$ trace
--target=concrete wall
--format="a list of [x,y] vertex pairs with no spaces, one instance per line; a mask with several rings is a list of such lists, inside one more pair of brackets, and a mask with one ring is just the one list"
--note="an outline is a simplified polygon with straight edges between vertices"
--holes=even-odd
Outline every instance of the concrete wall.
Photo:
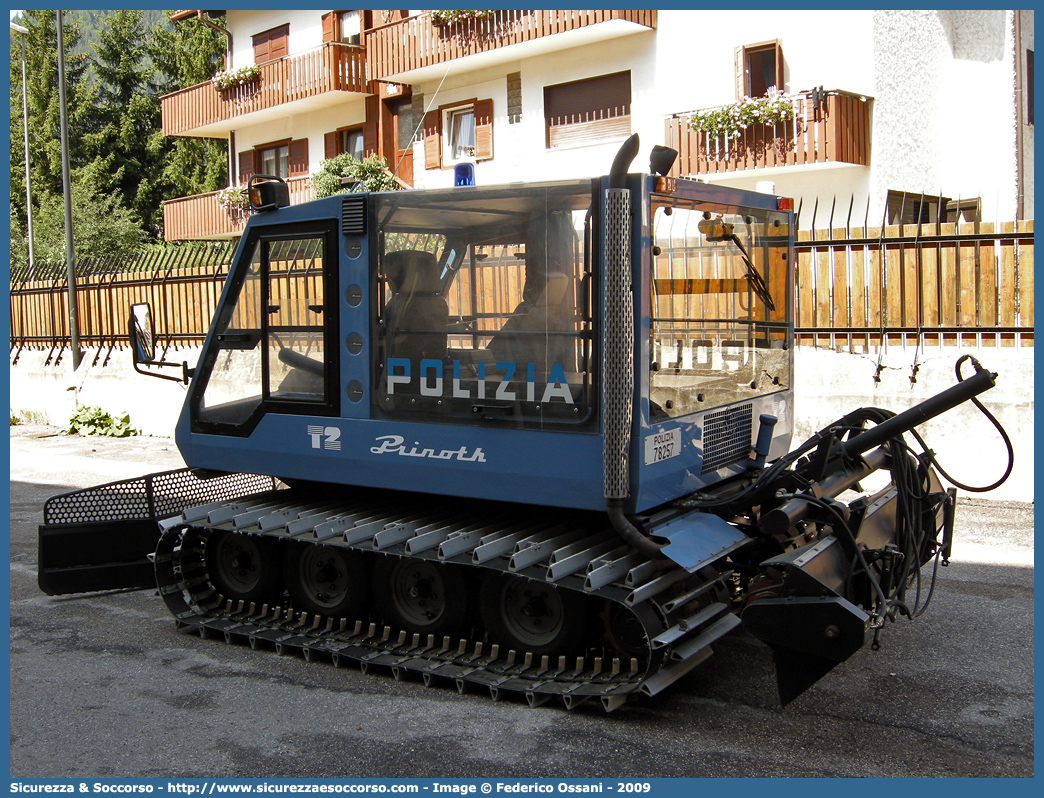
[[[918,350],[894,348],[878,354],[867,355],[803,348],[796,351],[795,382],[797,387],[794,446],[853,409],[863,406],[879,407],[899,412],[954,384],[954,364],[960,353],[953,349]],[[178,383],[141,376],[133,372],[128,351],[113,351],[107,363],[90,351],[74,374],[67,351],[58,365],[45,363],[46,353],[24,351],[10,367],[11,410],[15,413],[35,411],[57,426],[65,426],[77,406],[98,406],[110,413],[129,412],[132,424],[147,435],[172,436],[187,389]],[[1016,448],[1015,471],[1004,485],[984,497],[998,500],[1033,501],[1034,447],[1033,348],[973,350],[984,367],[999,374],[996,386],[981,398],[1006,429]],[[1006,467],[1006,452],[998,434],[979,412],[968,403],[919,430],[944,467],[956,479],[972,486],[994,483]],[[196,364],[197,349],[167,353],[167,360]],[[973,372],[968,362],[962,370],[966,377]]]
[[[796,419],[795,443],[804,440],[849,411],[862,406],[880,407],[898,413],[956,383],[954,365],[963,353],[973,354],[987,370],[998,373],[997,385],[979,398],[1006,429],[1015,449],[1015,468],[1003,486],[983,496],[993,499],[1033,502],[1034,448],[1034,387],[1033,348],[961,350],[950,348],[906,349],[895,347],[871,355],[842,353],[829,350],[800,348],[795,357]],[[971,487],[993,484],[1003,473],[1007,464],[1007,453],[1001,437],[987,419],[971,404],[967,403],[917,429],[935,454],[944,469],[955,479]],[[965,378],[974,373],[971,363],[961,365]]]

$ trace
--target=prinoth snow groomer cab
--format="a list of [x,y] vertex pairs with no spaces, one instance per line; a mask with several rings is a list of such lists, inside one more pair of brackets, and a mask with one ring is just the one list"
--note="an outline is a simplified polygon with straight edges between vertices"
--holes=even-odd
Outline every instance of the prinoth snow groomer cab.
[[[923,563],[946,552],[954,504],[928,463],[901,443],[904,431],[990,387],[993,376],[982,370],[907,415],[857,410],[792,451],[794,223],[790,199],[665,177],[672,153],[655,147],[650,175],[627,173],[638,143],[632,136],[607,176],[594,179],[382,193],[349,193],[288,208],[285,183],[256,177],[250,186],[254,205],[199,361],[177,429],[177,444],[200,487],[246,473],[276,478],[279,488],[249,495],[230,494],[155,517],[162,532],[153,558],[160,591],[180,625],[209,634],[424,679],[524,695],[533,705],[558,696],[570,707],[594,697],[611,710],[639,693],[656,694],[710,656],[712,643],[741,624],[775,649],[782,700],[788,701],[862,646],[867,633],[895,615]],[[885,488],[842,503],[834,498],[880,468],[901,475]],[[139,308],[131,328],[140,369],[153,371],[148,314]],[[51,572],[45,590],[62,593],[60,573]]]

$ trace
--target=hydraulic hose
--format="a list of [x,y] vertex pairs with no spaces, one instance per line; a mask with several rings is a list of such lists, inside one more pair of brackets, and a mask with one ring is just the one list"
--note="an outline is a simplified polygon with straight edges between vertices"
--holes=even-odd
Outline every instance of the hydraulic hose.
[[[970,400],[974,406],[980,410],[999,432],[1007,450],[1008,462],[1005,472],[997,481],[987,486],[969,486],[958,481],[948,474],[935,457],[934,453],[930,451],[925,443],[915,431],[912,432],[915,438],[929,456],[932,464],[946,480],[960,489],[977,493],[988,492],[1002,485],[1008,478],[1013,470],[1014,460],[1013,446],[1005,429],[990,411],[973,395]],[[961,373],[961,366],[965,360],[971,360],[976,373],[968,382],[977,378],[984,373],[988,373],[972,355],[966,354],[957,360],[955,367],[956,376],[960,384],[967,381]]]
[[633,524],[626,516],[623,510],[623,499],[607,499],[606,503],[608,516],[613,527],[623,540],[643,555],[651,559],[658,559],[666,557],[662,552],[663,544],[659,544],[648,537]]

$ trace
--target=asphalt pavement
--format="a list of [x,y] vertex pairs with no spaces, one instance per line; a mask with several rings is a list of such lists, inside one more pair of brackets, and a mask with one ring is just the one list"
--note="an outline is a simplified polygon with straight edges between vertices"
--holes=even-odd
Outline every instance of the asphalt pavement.
[[864,648],[785,708],[777,700],[770,652],[741,630],[716,643],[714,656],[659,696],[630,703],[609,715],[590,702],[569,713],[557,703],[530,710],[527,705],[394,678],[210,640],[178,631],[154,590],[48,597],[36,585],[36,533],[45,499],[60,492],[182,465],[172,441],[164,438],[78,438],[48,427],[20,425],[11,428],[10,777],[161,777],[172,778],[337,777],[1030,777],[1034,774],[1033,611],[1033,505],[961,499],[952,564],[941,572],[931,606],[924,617],[888,626],[879,652]]

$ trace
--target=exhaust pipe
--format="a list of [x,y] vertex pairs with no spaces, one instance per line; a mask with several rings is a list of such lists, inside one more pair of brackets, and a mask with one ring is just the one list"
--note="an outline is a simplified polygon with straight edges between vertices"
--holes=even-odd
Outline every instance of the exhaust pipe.
[[649,558],[662,558],[661,546],[642,533],[625,515],[622,502],[629,496],[630,480],[629,454],[634,382],[633,364],[634,326],[631,255],[632,241],[631,229],[632,221],[631,194],[625,187],[627,171],[639,148],[639,137],[635,133],[625,141],[614,159],[603,200],[603,248],[605,263],[605,318],[601,390],[603,413],[603,482],[608,516],[613,527],[627,543]]

